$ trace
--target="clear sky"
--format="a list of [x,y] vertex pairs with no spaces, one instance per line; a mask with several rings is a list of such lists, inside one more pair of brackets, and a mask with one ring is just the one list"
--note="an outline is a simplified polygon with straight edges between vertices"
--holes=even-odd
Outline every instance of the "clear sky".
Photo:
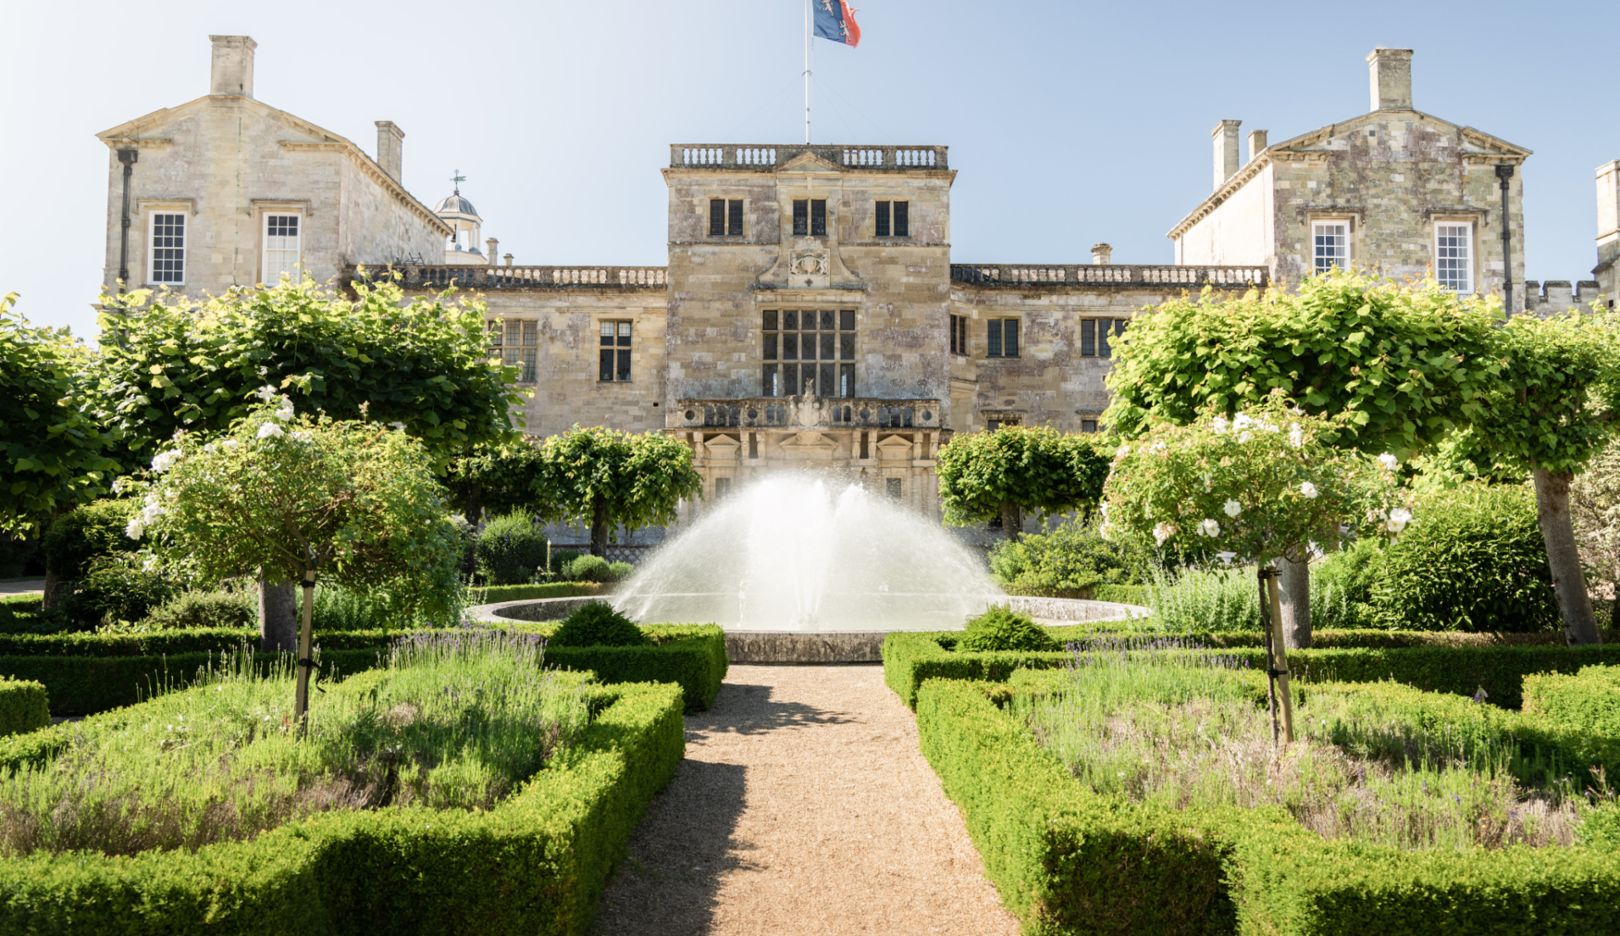
[[[255,96],[350,138],[372,153],[377,119],[392,119],[405,130],[404,172],[407,188],[430,205],[448,192],[454,168],[469,177],[462,187],[516,263],[664,263],[667,196],[660,174],[672,142],[796,142],[802,139],[802,0],[613,0],[445,3],[280,0],[270,3],[0,0],[0,185],[0,292],[16,290],[30,319],[92,334],[103,258],[108,153],[94,133],[208,91],[209,33],[245,33],[257,39]],[[1611,49],[1616,20],[1611,2],[1244,2],[945,0],[857,0],[863,42],[858,50],[816,40],[815,135],[817,142],[946,144],[958,175],[953,192],[952,251],[956,261],[1086,262],[1092,242],[1112,242],[1116,263],[1171,261],[1167,230],[1210,191],[1212,126],[1224,117],[1270,131],[1273,142],[1368,110],[1365,54],[1377,45],[1413,48],[1416,107],[1534,150],[1525,170],[1528,278],[1582,280],[1595,263],[1594,167],[1620,156],[1620,99]]]

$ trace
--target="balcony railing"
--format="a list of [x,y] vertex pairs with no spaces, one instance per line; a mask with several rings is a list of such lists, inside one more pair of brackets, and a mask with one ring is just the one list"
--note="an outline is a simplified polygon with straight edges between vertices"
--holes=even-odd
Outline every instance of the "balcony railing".
[[1206,285],[1231,288],[1266,285],[1267,269],[1261,266],[1127,265],[1065,264],[951,264],[952,283],[977,286],[1014,288],[1083,286],[1146,287],[1201,287]]
[[672,144],[670,165],[674,168],[769,169],[786,163],[803,153],[811,153],[836,165],[850,168],[891,170],[948,169],[947,146],[843,145],[827,144]]
[[677,401],[676,416],[681,428],[939,428],[941,424],[940,400],[934,399],[823,398],[818,397],[756,397],[728,399],[690,399]]
[[665,289],[667,285],[666,267],[636,266],[501,266],[491,267],[467,265],[407,265],[396,268],[402,274],[404,287],[443,289],[453,285],[465,289],[495,290],[510,289]]

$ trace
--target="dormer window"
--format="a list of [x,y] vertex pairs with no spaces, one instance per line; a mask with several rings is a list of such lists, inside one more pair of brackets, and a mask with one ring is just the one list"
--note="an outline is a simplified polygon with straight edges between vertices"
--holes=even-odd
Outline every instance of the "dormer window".
[[887,237],[909,237],[909,201],[889,201],[883,200],[875,202],[875,236],[880,238]]
[[743,234],[744,219],[743,200],[714,198],[709,201],[709,235],[715,237],[727,236],[740,238]]
[[827,233],[827,203],[825,199],[794,199],[793,204],[793,235],[798,236],[809,236],[824,237]]

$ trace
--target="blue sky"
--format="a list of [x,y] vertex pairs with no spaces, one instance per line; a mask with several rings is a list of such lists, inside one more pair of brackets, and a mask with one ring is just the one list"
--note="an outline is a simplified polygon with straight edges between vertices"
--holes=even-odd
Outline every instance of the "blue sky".
[[[16,290],[30,319],[90,334],[103,257],[107,155],[95,132],[207,92],[210,33],[247,33],[257,40],[256,96],[373,148],[375,119],[392,119],[405,130],[405,184],[429,204],[448,192],[453,168],[468,175],[463,190],[518,263],[664,263],[666,193],[660,174],[671,142],[796,142],[802,138],[802,0],[599,0],[573,3],[99,2],[7,3],[0,24],[8,41],[0,61],[1,175],[7,190],[0,240],[0,292]],[[1620,112],[1614,67],[1599,40],[1615,27],[1610,3],[1438,3],[972,2],[961,0],[862,0],[859,50],[816,40],[816,141],[946,144],[958,176],[953,193],[952,254],[959,261],[1084,262],[1094,241],[1113,243],[1116,262],[1169,262],[1167,230],[1209,192],[1211,128],[1224,117],[1270,131],[1273,142],[1366,111],[1366,52],[1379,45],[1413,48],[1416,107],[1535,150],[1525,169],[1528,277],[1581,280],[1595,263],[1594,167],[1620,156]]]

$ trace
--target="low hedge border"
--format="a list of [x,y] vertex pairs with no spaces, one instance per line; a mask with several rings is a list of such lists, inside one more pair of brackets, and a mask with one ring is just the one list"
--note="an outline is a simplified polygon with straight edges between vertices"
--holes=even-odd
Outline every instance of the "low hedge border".
[[[325,814],[267,831],[251,841],[117,858],[89,854],[35,855],[0,861],[0,932],[42,934],[101,932],[157,934],[396,932],[426,933],[515,932],[574,934],[586,931],[603,887],[649,801],[673,774],[684,749],[681,695],[674,685],[623,684],[593,689],[603,707],[576,743],[514,795],[489,811],[448,811],[412,807]],[[133,709],[103,717],[132,717]],[[12,748],[9,758],[27,754]]]
[[[1303,678],[1321,681],[1364,682],[1389,679],[1427,690],[1472,695],[1483,688],[1492,703],[1515,709],[1521,704],[1521,686],[1527,675],[1544,672],[1572,673],[1586,665],[1620,663],[1620,643],[1574,647],[1505,641],[1490,643],[1491,635],[1474,635],[1478,640],[1459,641],[1451,634],[1367,630],[1318,633],[1317,647],[1289,652],[1290,667]],[[896,632],[886,635],[882,651],[885,683],[913,708],[920,685],[929,678],[1005,681],[1014,670],[1060,668],[1071,662],[1071,652],[958,652],[952,649],[957,633]],[[1180,652],[1218,654],[1263,668],[1262,635],[1237,633],[1201,634],[1110,633],[1083,626],[1046,628],[1059,641],[1109,637],[1132,638],[1160,637],[1202,642],[1213,649]]]
[[[594,671],[603,682],[632,681],[672,682],[681,685],[687,711],[705,711],[713,704],[728,669],[724,631],[718,625],[639,625],[652,643],[642,646],[570,647],[548,645],[545,652],[546,663],[565,669]],[[560,622],[528,623],[512,622],[499,625],[504,629],[550,636]]]
[[1367,934],[1425,932],[1534,934],[1620,931],[1620,855],[1610,848],[1508,849],[1498,852],[1408,852],[1363,843],[1325,842],[1279,809],[1164,809],[1097,794],[1082,787],[1028,730],[997,707],[1018,690],[1004,685],[929,679],[918,693],[917,718],[922,750],[961,811],[990,878],[1028,933],[1192,933]]
[[50,724],[51,720],[45,686],[36,681],[0,678],[0,736],[29,732]]
[[1548,673],[1526,676],[1523,688],[1523,707],[1525,712],[1534,714],[1552,723],[1591,735],[1605,737],[1620,745],[1620,666],[1587,666],[1574,674]]

